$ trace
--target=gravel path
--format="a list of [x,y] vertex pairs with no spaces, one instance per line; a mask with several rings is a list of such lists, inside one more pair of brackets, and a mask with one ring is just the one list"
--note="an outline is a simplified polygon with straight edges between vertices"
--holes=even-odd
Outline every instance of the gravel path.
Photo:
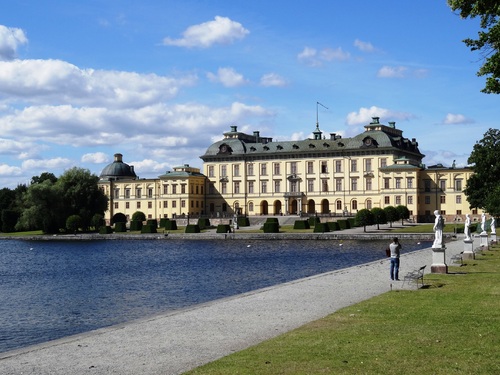
[[[331,272],[212,302],[183,310],[73,336],[39,345],[0,354],[0,374],[66,375],[127,374],[158,374],[167,375],[178,374],[266,340],[332,313],[339,309],[391,290],[406,288],[416,289],[415,284],[410,285],[391,281],[389,277],[389,261],[383,260]],[[432,260],[432,249],[426,249],[405,254],[403,248],[400,276],[425,264],[429,273]],[[448,265],[450,257],[463,251],[463,242],[459,240],[447,243],[446,256]]]

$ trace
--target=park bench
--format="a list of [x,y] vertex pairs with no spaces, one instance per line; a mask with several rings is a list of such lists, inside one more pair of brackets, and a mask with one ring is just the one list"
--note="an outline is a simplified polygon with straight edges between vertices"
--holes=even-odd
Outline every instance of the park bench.
[[460,253],[455,255],[451,257],[451,263],[461,263],[459,264],[463,265],[463,258],[462,256],[463,252]]
[[403,287],[406,281],[407,282],[413,281],[416,282],[417,288],[418,290],[418,284],[420,279],[423,287],[424,283],[423,279],[424,275],[424,271],[426,267],[425,265],[416,270],[406,273],[408,274],[404,276],[403,283]]

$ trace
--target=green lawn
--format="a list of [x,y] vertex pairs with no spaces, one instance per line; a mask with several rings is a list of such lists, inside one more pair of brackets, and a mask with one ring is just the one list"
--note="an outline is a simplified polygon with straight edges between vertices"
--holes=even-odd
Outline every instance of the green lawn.
[[411,374],[500,374],[500,362],[497,357],[500,350],[500,248],[498,246],[459,267],[449,267],[449,274],[431,274],[425,278],[426,286],[418,290],[402,290],[389,292],[355,305],[342,309],[327,317],[243,351],[231,355],[187,373],[190,374]]

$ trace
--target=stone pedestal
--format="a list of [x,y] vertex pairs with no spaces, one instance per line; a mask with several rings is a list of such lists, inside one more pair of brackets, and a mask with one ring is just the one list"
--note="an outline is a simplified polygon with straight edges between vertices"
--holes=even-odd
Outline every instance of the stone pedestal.
[[462,256],[463,261],[464,260],[471,260],[475,259],[473,243],[473,239],[464,239],[464,248]]
[[493,244],[497,244],[497,238],[496,233],[491,233],[490,236],[490,242]]
[[445,262],[445,249],[447,249],[443,246],[439,247],[433,247],[435,246],[432,247],[433,255],[431,269],[431,273],[447,273],[448,269],[448,268]]
[[480,244],[481,250],[488,250],[489,246],[488,241],[488,235],[486,232],[482,232],[480,235]]

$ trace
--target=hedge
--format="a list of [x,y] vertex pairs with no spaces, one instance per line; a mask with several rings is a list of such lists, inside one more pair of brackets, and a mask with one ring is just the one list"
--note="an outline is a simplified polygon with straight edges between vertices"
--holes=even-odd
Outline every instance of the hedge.
[[199,229],[209,228],[211,225],[209,218],[199,218],[198,221],[197,225],[201,228]]
[[348,220],[342,219],[343,220],[338,220],[337,222],[340,228],[340,230],[350,229],[351,227],[350,222]]
[[231,226],[227,224],[220,224],[217,226],[216,233],[230,233],[231,231]]
[[200,233],[200,226],[197,224],[188,224],[185,229],[185,233]]
[[264,222],[263,229],[264,233],[279,233],[279,223],[277,222],[267,222],[267,220],[265,224]]
[[331,221],[333,222],[328,222],[328,224],[330,231],[336,231],[340,230],[340,227],[338,222]]
[[353,228],[357,226],[356,221],[356,219],[354,218],[351,218],[347,219],[347,220],[350,226],[349,228]]
[[278,218],[267,218],[265,223],[275,223],[279,224],[279,222]]
[[246,227],[250,226],[250,222],[248,217],[238,217],[238,218],[237,222],[239,227]]
[[161,228],[165,228],[166,224],[167,220],[168,221],[170,220],[167,218],[161,218],[160,220],[159,227]]
[[328,232],[330,231],[328,223],[316,223],[316,224],[314,228],[314,232],[317,233],[323,233]]
[[165,229],[168,230],[177,230],[177,227],[176,220],[169,220],[165,222]]
[[100,234],[109,234],[113,233],[113,228],[112,230],[111,226],[102,226],[99,231]]
[[315,225],[320,223],[320,218],[316,216],[312,217],[311,216],[308,220],[310,227],[314,227]]
[[127,231],[126,224],[127,223],[121,222],[116,222],[114,228],[115,233],[125,232]]
[[141,230],[141,233],[157,233],[157,227],[155,225],[151,224],[147,224],[143,226]]
[[292,229],[310,229],[310,226],[308,220],[296,220],[294,223],[294,228]]
[[138,221],[132,220],[130,223],[130,231],[141,231],[143,226],[143,222],[142,221]]
[[155,219],[148,219],[146,223],[147,225],[151,225],[155,227],[156,228],[158,228],[158,221]]

